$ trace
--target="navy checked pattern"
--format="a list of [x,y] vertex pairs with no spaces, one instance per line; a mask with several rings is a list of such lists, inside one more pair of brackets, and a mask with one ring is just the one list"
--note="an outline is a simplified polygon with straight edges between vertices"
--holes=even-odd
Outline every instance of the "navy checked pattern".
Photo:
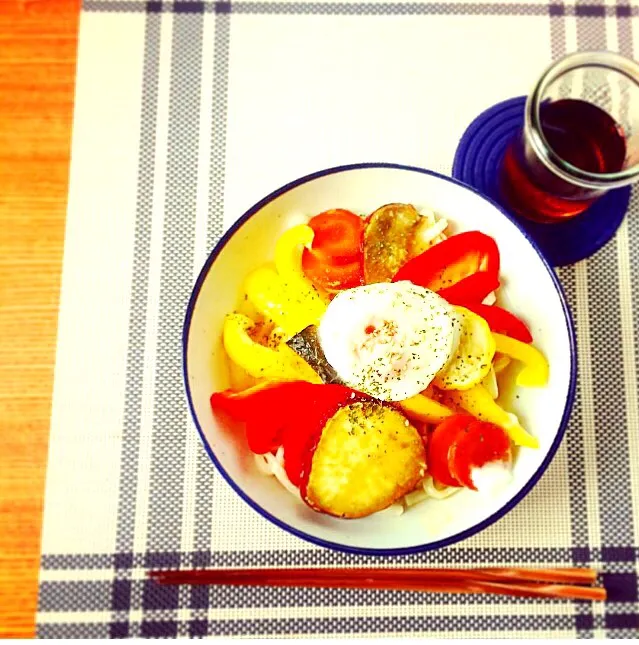
[[394,2],[383,3],[361,2],[344,3],[334,2],[253,2],[240,0],[236,2],[188,0],[179,2],[152,0],[132,0],[121,2],[105,0],[83,0],[83,10],[89,12],[146,13],[205,13],[214,12],[220,14],[234,13],[256,15],[268,14],[309,15],[449,15],[509,15],[524,16],[528,15],[571,16],[587,19],[597,19],[607,17],[625,18],[639,15],[639,8],[623,2],[614,7],[601,4],[589,4],[566,5],[552,1],[548,4],[541,2],[502,3],[464,2]]

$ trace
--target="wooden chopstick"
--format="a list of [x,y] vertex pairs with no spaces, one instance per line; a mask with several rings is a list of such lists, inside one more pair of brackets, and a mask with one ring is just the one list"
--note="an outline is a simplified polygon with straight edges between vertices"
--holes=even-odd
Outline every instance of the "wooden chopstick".
[[475,569],[338,569],[285,569],[260,569],[151,571],[148,576],[162,585],[188,584],[193,585],[228,585],[351,588],[385,589],[448,593],[483,593],[529,597],[594,600],[605,600],[606,592],[603,587],[579,586],[594,583],[597,574],[595,570],[584,568],[528,569],[503,568]]
[[[586,584],[596,582],[597,571],[589,568],[561,568],[539,569],[499,568],[456,569],[442,568],[362,568],[358,569],[336,568],[283,568],[255,569],[246,568],[242,569],[204,569],[168,571],[164,570],[148,572],[151,578],[170,578],[186,576],[190,579],[219,580],[219,582],[204,582],[204,584],[232,584],[231,580],[237,580],[273,578],[319,577],[324,580],[341,579],[345,576],[357,580],[373,578],[378,579],[449,580],[526,581]],[[237,584],[247,584],[245,581]]]

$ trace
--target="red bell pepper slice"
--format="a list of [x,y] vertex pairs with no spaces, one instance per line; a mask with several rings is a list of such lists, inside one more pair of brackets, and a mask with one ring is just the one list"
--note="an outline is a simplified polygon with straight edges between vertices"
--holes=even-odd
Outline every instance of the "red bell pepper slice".
[[364,220],[352,212],[341,209],[335,209],[321,213],[310,220],[308,225],[314,230],[314,237],[311,249],[304,249],[302,256],[302,265],[305,275],[317,286],[329,292],[333,292],[361,285],[363,281],[363,242]]
[[470,305],[480,303],[492,292],[497,290],[500,285],[497,275],[487,272],[482,271],[468,276],[451,286],[441,290],[437,293],[451,304],[458,305],[470,308]]
[[213,394],[210,400],[212,409],[225,412],[234,419],[245,422],[246,426],[245,430],[248,444],[251,451],[257,454],[262,454],[276,450],[281,444],[288,425],[294,421],[293,404],[312,384],[302,381],[291,381],[260,384],[241,392],[225,391]]
[[297,422],[289,426],[283,438],[284,454],[284,467],[291,482],[295,485],[299,485],[303,493],[310,474],[313,455],[321,437],[322,432],[329,419],[342,407],[353,402],[370,399],[365,395],[355,391],[348,387],[336,384],[325,384],[323,385],[313,385],[306,398],[299,403]]
[[344,405],[370,398],[345,386],[334,384],[313,384],[302,381],[291,381],[261,384],[240,392],[226,391],[215,393],[211,396],[211,406],[214,411],[223,411],[236,420],[245,422],[247,442],[252,452],[262,454],[275,451],[280,446],[284,446],[284,464],[288,477],[294,485],[299,485],[308,477],[313,454],[327,421]]
[[439,293],[456,285],[463,280],[478,273],[486,273],[486,280],[492,279],[493,283],[498,279],[500,264],[499,250],[493,238],[478,231],[469,231],[457,234],[433,246],[418,256],[408,261],[397,273],[392,281],[408,280],[418,285]]
[[228,414],[236,420],[246,420],[248,417],[252,408],[252,403],[266,392],[272,391],[281,387],[284,383],[266,381],[241,391],[236,391],[229,389],[221,392],[213,393],[210,399],[212,409],[224,412]]
[[510,462],[511,458],[510,440],[506,432],[498,426],[477,419],[470,415],[458,414],[448,418],[436,427],[431,436],[427,450],[427,458],[428,470],[434,480],[443,485],[476,489],[472,480],[472,470],[496,461]]
[[512,313],[496,305],[488,305],[472,303],[468,303],[463,305],[484,319],[487,323],[493,332],[503,334],[525,343],[531,343],[533,339],[532,335],[525,323]]

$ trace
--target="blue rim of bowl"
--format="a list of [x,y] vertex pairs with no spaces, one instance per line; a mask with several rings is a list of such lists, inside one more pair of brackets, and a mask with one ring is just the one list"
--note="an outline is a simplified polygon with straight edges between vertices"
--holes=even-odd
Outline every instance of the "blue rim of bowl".
[[[182,346],[183,380],[190,412],[208,456],[227,482],[244,501],[261,515],[283,530],[313,544],[342,552],[367,556],[394,556],[415,554],[446,547],[462,541],[482,531],[506,515],[532,490],[548,467],[563,439],[575,399],[577,372],[577,353],[575,332],[569,307],[562,287],[555,273],[534,241],[511,215],[492,200],[470,186],[452,178],[424,168],[384,162],[367,162],[333,167],[303,176],[277,189],[254,205],[228,229],[215,246],[199,274],[188,302],[183,329]],[[205,437],[195,411],[188,381],[187,359],[188,339],[193,312],[203,283],[213,263],[235,233],[254,215],[274,199],[303,184],[318,178],[338,173],[372,168],[396,169],[424,174],[449,182],[474,193],[491,204],[505,217],[513,223],[534,249],[551,277],[561,303],[570,341],[571,366],[569,390],[561,421],[555,438],[547,454],[537,470],[516,495],[497,511],[474,526],[446,538],[421,545],[396,548],[374,548],[356,547],[321,539],[297,529],[277,518],[252,499],[230,476],[216,457]]]

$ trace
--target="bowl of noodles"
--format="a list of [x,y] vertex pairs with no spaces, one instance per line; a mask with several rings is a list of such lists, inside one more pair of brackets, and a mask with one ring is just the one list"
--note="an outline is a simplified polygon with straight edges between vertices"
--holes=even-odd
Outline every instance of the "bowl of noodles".
[[565,298],[554,273],[532,241],[500,207],[459,182],[427,170],[391,164],[360,164],[329,169],[299,179],[271,193],[238,219],[212,250],[193,288],[184,323],[183,362],[186,394],[196,428],[212,461],[230,485],[252,508],[281,528],[317,545],[364,554],[403,554],[447,546],[477,533],[502,517],[525,497],[547,468],[562,439],[574,399],[576,355],[574,332]]

